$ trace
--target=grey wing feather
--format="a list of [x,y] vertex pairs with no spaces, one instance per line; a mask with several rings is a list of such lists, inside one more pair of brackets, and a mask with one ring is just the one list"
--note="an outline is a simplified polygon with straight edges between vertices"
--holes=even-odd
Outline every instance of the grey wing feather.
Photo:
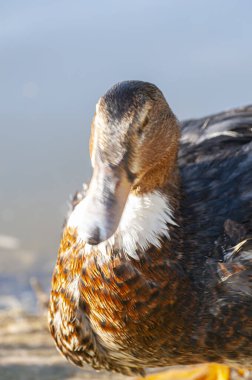
[[[184,195],[182,205],[182,211],[184,218],[185,234],[190,237],[188,241],[188,251],[194,252],[191,262],[192,268],[201,268],[209,257],[223,262],[225,253],[232,246],[241,240],[236,239],[240,233],[240,239],[252,236],[252,105],[245,107],[221,113],[201,119],[181,122],[182,133],[179,160]],[[202,275],[200,269],[193,272],[196,277]],[[243,226],[235,232],[235,223]],[[228,220],[232,220],[228,232]]]

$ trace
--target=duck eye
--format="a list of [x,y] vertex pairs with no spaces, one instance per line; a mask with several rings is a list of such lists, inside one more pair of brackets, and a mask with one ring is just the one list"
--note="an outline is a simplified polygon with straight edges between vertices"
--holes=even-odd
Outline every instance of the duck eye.
[[148,124],[149,120],[148,116],[146,116],[143,122],[142,127],[143,128]]
[[140,135],[144,132],[143,131],[144,127],[148,124],[149,120],[148,116],[146,116],[142,124],[138,129],[137,131],[139,136]]

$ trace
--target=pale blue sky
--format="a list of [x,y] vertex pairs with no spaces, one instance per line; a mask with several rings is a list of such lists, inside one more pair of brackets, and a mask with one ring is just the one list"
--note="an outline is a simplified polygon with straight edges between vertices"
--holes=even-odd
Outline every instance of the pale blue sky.
[[1,91],[1,111],[5,113],[12,112],[26,114],[32,113],[65,115],[81,113],[84,119],[91,116],[96,98],[115,82],[125,79],[144,79],[155,82],[162,89],[180,118],[200,115],[249,102],[251,94],[252,60],[252,2],[248,0],[205,1],[201,0],[135,0],[121,1],[115,0],[97,1],[78,0],[8,1],[2,1],[0,5]]
[[232,107],[252,103],[252,0],[107,0],[75,0],[11,1],[0,0],[0,174],[1,178],[0,199],[0,234],[14,235],[20,240],[21,247],[37,254],[49,255],[54,260],[65,203],[69,193],[74,192],[89,175],[88,141],[89,127],[97,99],[114,83],[126,79],[138,79],[153,82],[160,87],[179,119],[200,116]]

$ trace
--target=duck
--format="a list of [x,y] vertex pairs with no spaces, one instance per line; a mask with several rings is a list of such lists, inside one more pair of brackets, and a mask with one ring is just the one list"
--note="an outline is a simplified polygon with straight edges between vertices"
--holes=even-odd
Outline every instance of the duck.
[[[156,375],[155,379],[231,379],[234,372],[242,378],[251,374],[252,358],[252,105],[207,117],[179,122],[160,89],[153,84],[141,81],[124,81],[113,86],[98,101],[92,123],[89,148],[93,172],[90,182],[74,197],[71,210],[65,223],[53,276],[49,307],[49,329],[58,349],[70,362],[82,367],[88,364],[97,370],[113,371],[126,375],[143,375],[151,368],[164,368],[174,366],[195,366],[182,368],[181,377],[169,376],[169,371]],[[203,367],[206,375],[192,378],[192,374],[201,374]]]

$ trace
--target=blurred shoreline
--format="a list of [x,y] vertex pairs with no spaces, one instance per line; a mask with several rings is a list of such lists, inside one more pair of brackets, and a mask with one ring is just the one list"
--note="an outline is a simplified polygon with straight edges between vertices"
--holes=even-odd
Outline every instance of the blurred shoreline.
[[96,372],[88,366],[82,369],[72,365],[57,352],[48,330],[46,312],[38,311],[32,314],[26,312],[18,307],[15,307],[15,302],[13,302],[11,307],[7,310],[0,310],[0,334],[1,338],[0,355],[0,376],[1,380],[83,380],[87,379],[98,380],[102,379],[107,380],[127,380],[127,378],[116,374],[112,374],[105,372]]

